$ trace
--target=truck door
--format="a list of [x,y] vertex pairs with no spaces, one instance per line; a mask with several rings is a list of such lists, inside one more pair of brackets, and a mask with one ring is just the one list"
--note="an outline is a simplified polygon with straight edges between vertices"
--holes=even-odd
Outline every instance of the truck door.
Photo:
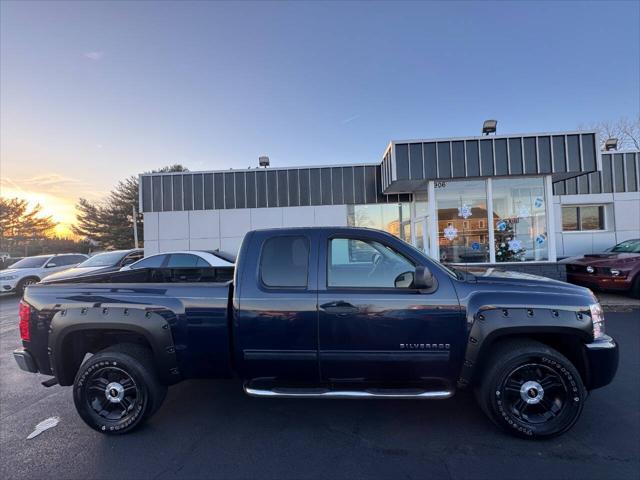
[[234,298],[236,316],[234,334],[236,365],[241,376],[246,379],[264,378],[276,381],[317,382],[319,378],[318,361],[317,268],[317,239],[312,230],[291,230],[280,235],[269,232],[253,232],[250,239],[245,239],[249,246],[240,254],[247,257],[241,260],[247,267],[243,269]]
[[326,382],[371,382],[377,384],[392,385],[397,382],[418,382],[449,379],[456,374],[451,362],[463,346],[455,344],[465,337],[464,322],[453,286],[448,278],[441,279],[436,290],[430,293],[417,291],[411,287],[417,256],[412,258],[384,241],[386,237],[382,235],[374,240],[370,237],[347,233],[326,237],[326,248],[320,248],[319,265],[327,265],[319,270],[319,346],[321,377]]

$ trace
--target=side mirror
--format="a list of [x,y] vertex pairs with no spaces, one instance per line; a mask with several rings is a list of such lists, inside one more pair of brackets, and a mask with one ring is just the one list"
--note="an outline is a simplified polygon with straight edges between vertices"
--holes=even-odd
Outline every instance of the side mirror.
[[127,258],[129,259],[125,259],[125,260],[122,264],[122,266],[125,266],[130,265],[136,261],[138,260],[135,258]]
[[54,263],[51,262],[46,265],[46,268],[50,268],[57,267],[57,265],[58,264]]
[[425,290],[430,289],[435,285],[435,281],[431,272],[427,267],[420,265],[415,268],[414,282],[414,286],[416,289]]

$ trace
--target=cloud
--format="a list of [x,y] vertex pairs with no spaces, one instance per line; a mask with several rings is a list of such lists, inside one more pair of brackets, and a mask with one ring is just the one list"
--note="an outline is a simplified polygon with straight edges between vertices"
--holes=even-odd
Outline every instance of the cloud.
[[361,116],[359,115],[354,115],[352,116],[342,120],[341,123],[343,124],[347,124],[359,118]]
[[94,61],[96,61],[100,60],[104,56],[104,52],[100,51],[92,51],[88,52],[85,52],[83,55],[84,57]]

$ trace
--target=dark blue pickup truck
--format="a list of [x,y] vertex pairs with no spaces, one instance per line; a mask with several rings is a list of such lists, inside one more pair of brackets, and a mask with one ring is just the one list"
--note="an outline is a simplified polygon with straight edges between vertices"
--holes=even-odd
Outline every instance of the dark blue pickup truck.
[[132,431],[161,406],[169,386],[187,378],[241,378],[247,394],[259,397],[441,399],[451,397],[457,389],[472,388],[483,410],[494,423],[514,434],[530,438],[542,438],[564,433],[579,419],[588,391],[608,384],[617,372],[618,348],[614,340],[605,334],[603,312],[590,290],[553,280],[504,272],[479,277],[443,266],[404,242],[382,231],[353,228],[301,228],[252,231],[245,236],[231,281],[224,281],[206,269],[163,269],[115,273],[28,287],[20,306],[20,330],[24,347],[13,354],[22,370],[54,376],[43,384],[73,385],[75,405],[84,422],[104,433],[117,434]]

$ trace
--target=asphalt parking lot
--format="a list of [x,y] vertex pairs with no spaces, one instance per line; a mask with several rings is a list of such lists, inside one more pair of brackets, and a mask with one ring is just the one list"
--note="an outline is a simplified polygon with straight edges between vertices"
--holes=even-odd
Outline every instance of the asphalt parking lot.
[[[21,372],[10,354],[19,344],[16,297],[0,297],[0,478],[120,479],[125,478],[262,478],[266,479],[363,478],[514,478],[639,479],[640,472],[640,310],[607,314],[607,330],[620,342],[621,362],[618,375],[610,386],[592,393],[579,423],[566,435],[549,441],[535,442],[513,438],[497,430],[484,416],[469,393],[461,393],[448,401],[332,400],[255,399],[244,396],[238,382],[190,381],[172,387],[162,408],[142,429],[123,437],[108,437],[88,429],[74,411],[70,388],[55,386],[48,389],[39,385],[46,377]],[[37,423],[51,416],[60,416],[60,424],[33,439],[25,439]]]

